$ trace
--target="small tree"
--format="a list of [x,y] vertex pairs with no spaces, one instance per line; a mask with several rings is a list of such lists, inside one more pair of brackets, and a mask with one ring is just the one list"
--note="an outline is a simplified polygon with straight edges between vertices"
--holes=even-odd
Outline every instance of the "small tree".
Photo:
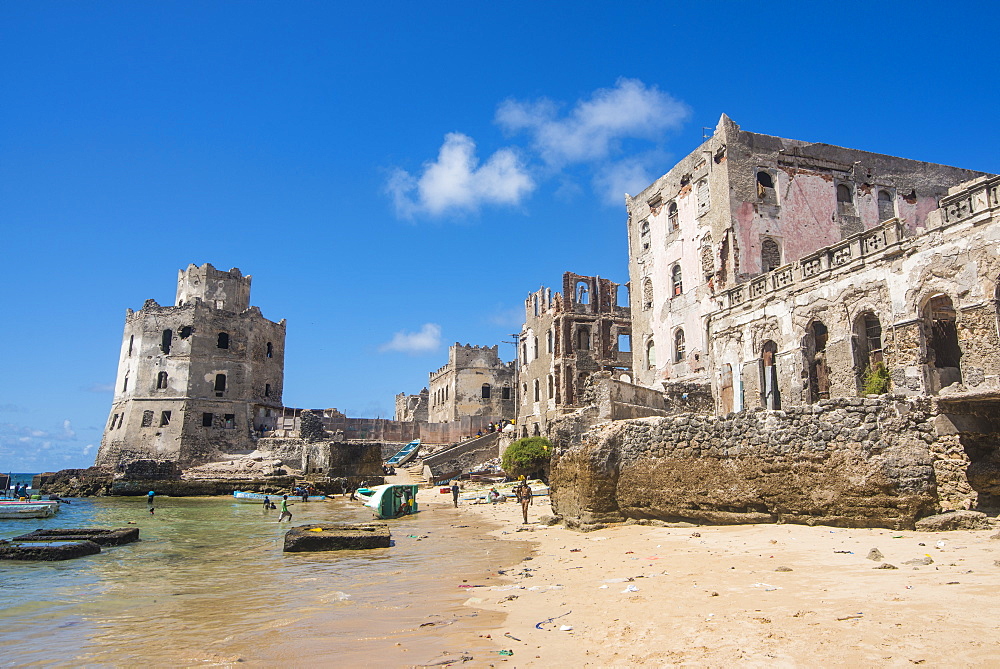
[[552,446],[548,439],[538,436],[519,439],[508,446],[502,457],[502,467],[507,474],[515,476],[532,474],[544,469],[549,462]]
[[890,376],[888,371],[883,363],[878,362],[867,368],[862,378],[862,395],[876,394],[880,395],[889,392]]

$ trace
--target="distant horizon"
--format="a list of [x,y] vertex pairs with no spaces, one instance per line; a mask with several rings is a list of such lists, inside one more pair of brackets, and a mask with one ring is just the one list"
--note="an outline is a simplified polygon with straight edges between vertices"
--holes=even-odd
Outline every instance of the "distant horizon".
[[[849,13],[799,3],[766,13],[736,3],[716,12],[699,5],[598,4],[567,11],[563,5],[518,2],[493,5],[388,3],[363,5],[205,2],[59,4],[42,2],[0,4],[0,57],[12,64],[0,74],[0,211],[8,254],[2,268],[9,325],[0,332],[6,375],[0,394],[0,467],[43,471],[92,466],[110,411],[125,313],[150,299],[173,305],[177,269],[207,262],[254,276],[251,301],[269,320],[287,319],[284,405],[299,408],[336,408],[351,417],[392,419],[396,393],[415,394],[447,359],[448,342],[497,345],[503,361],[517,357],[504,341],[522,326],[524,298],[540,287],[559,288],[564,271],[628,282],[625,193],[639,193],[702,142],[724,112],[745,130],[1000,174],[997,91],[985,82],[999,7],[948,5],[948,15],[967,15],[961,48],[940,54],[873,38],[882,20],[910,44],[939,43],[941,17],[900,4],[848,23]],[[795,38],[779,51],[749,36],[754,29]],[[863,58],[835,63],[830,47]]]

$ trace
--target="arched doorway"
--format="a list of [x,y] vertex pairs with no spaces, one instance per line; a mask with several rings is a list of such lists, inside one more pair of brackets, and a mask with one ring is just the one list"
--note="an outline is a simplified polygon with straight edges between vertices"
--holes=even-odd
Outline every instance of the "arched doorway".
[[826,347],[828,339],[828,328],[820,321],[816,320],[809,325],[803,344],[803,350],[808,377],[808,382],[806,390],[806,401],[811,404],[830,397],[829,371],[826,356]]
[[960,360],[962,353],[959,343],[956,323],[957,314],[950,297],[944,294],[939,294],[932,297],[924,307],[923,318],[923,331],[925,354],[925,376],[928,392],[935,395],[943,388],[955,383],[962,383]]

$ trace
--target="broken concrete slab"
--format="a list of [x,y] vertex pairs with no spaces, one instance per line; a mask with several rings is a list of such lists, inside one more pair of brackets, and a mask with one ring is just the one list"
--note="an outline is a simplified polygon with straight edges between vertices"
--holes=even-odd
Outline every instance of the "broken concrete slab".
[[290,529],[285,535],[284,552],[302,552],[383,548],[390,547],[390,533],[387,523],[349,523],[315,524],[301,526]]
[[0,559],[7,560],[46,561],[58,561],[101,553],[101,547],[93,541],[42,541],[22,543],[8,540],[0,540]]
[[38,529],[30,533],[14,537],[11,541],[18,542],[45,541],[91,541],[101,546],[116,546],[138,541],[139,537],[139,528],[61,528],[59,529]]

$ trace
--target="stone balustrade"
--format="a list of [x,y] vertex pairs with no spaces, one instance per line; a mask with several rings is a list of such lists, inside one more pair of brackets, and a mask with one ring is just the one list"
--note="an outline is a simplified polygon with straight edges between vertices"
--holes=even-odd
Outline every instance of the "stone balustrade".
[[903,223],[895,217],[877,227],[851,236],[833,245],[823,248],[796,261],[777,268],[720,294],[720,308],[724,309],[738,306],[792,286],[799,282],[846,270],[854,262],[880,253],[903,240]]
[[985,212],[991,212],[1000,209],[1000,176],[995,176],[977,182],[960,192],[942,198],[941,202],[942,222],[947,226],[979,215]]

